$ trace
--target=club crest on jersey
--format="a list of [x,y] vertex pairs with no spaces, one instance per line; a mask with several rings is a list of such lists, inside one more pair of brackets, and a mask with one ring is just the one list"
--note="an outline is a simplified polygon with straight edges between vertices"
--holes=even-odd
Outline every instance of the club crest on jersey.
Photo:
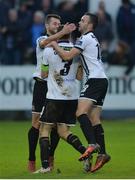
[[76,45],[77,45],[81,46],[82,45],[82,41],[78,40],[77,42],[76,40]]

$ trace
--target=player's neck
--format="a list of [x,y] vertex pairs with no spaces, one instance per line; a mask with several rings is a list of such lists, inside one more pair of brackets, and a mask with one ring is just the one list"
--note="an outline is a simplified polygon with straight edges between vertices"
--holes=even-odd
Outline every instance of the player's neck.
[[48,31],[47,30],[47,34],[46,32],[47,36],[49,36],[54,35]]

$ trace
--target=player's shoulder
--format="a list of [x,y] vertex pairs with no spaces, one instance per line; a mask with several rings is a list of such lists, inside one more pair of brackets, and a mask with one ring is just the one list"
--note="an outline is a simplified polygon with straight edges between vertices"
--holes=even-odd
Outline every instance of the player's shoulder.
[[85,40],[89,40],[95,38],[96,38],[93,32],[89,31],[91,32],[88,32],[82,35],[82,39]]
[[37,41],[38,44],[41,40],[43,40],[49,38],[47,37],[49,36],[46,35],[38,37],[36,41]]
[[92,34],[89,32],[86,33],[82,35],[78,38],[77,39],[75,44],[81,46],[82,44],[83,43],[88,41],[92,38]]
[[78,42],[81,46],[82,43],[87,44],[92,43],[94,38],[94,40],[97,39],[93,32],[88,32],[84,34],[79,38]]

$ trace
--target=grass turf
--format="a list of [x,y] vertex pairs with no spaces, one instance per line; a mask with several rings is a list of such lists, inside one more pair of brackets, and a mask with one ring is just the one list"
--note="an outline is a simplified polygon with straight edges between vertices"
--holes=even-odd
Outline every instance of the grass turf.
[[[100,170],[97,172],[92,174],[83,172],[82,167],[82,163],[78,162],[79,153],[77,152],[71,147],[62,140],[60,142],[56,151],[55,168],[53,172],[45,174],[31,174],[27,172],[28,145],[27,144],[27,132],[30,126],[31,126],[31,122],[24,122],[26,121],[17,122],[7,121],[9,122],[0,121],[0,178],[29,178],[34,179],[38,178],[49,179],[51,178],[56,179],[75,179],[73,178],[80,179],[86,179],[110,178],[108,179],[115,178],[135,178],[135,120],[119,121],[104,121],[103,124],[105,129],[106,141],[108,152],[111,156],[112,160]],[[87,144],[81,132],[78,124],[76,127],[72,128],[72,131],[78,135],[86,146]],[[40,166],[39,151],[39,146],[37,149],[37,168],[41,167]],[[59,170],[61,171],[59,174]]]

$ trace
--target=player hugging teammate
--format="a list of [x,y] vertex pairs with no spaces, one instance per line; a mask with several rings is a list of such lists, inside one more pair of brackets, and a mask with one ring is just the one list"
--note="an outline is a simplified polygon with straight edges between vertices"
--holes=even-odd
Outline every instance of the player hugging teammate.
[[[48,41],[50,48],[44,48],[43,58],[44,70],[42,70],[42,78],[46,78],[48,75],[48,88],[47,97],[48,101],[43,113],[41,117],[40,134],[40,140],[41,158],[42,168],[36,172],[45,173],[51,170],[49,163],[49,136],[53,126],[57,124],[57,129],[60,137],[61,137],[74,147],[77,150],[82,154],[79,160],[82,161],[89,160],[89,167],[88,171],[94,172],[102,167],[106,163],[110,160],[110,156],[106,153],[104,135],[104,131],[101,122],[100,117],[104,100],[107,90],[108,85],[108,81],[103,68],[100,53],[100,45],[93,32],[99,22],[96,15],[89,13],[85,13],[82,17],[79,23],[79,31],[81,32],[81,36],[78,40],[74,46],[70,51],[64,50],[63,45],[55,41],[59,39],[63,36],[72,32],[75,28],[74,24],[66,24],[62,30],[54,35],[50,36],[50,40]],[[77,55],[81,56],[81,60],[83,67],[83,72],[86,77],[86,81],[85,85],[81,91],[80,97],[78,101],[78,106],[76,105],[75,90],[75,84],[74,80],[77,73],[77,64],[78,62],[74,60]],[[83,146],[78,137],[72,134],[69,130],[69,125],[71,121],[75,119],[75,112],[76,110],[76,115],[83,133],[88,143],[88,147],[86,148]],[[90,166],[92,158],[92,154],[98,152],[97,160],[93,167]],[[70,80],[72,79],[74,83],[66,81],[68,76]],[[68,113],[69,107],[72,107]],[[55,51],[50,47],[52,46],[55,50]],[[44,44],[45,40],[41,43]],[[70,105],[67,103],[71,103]]]

